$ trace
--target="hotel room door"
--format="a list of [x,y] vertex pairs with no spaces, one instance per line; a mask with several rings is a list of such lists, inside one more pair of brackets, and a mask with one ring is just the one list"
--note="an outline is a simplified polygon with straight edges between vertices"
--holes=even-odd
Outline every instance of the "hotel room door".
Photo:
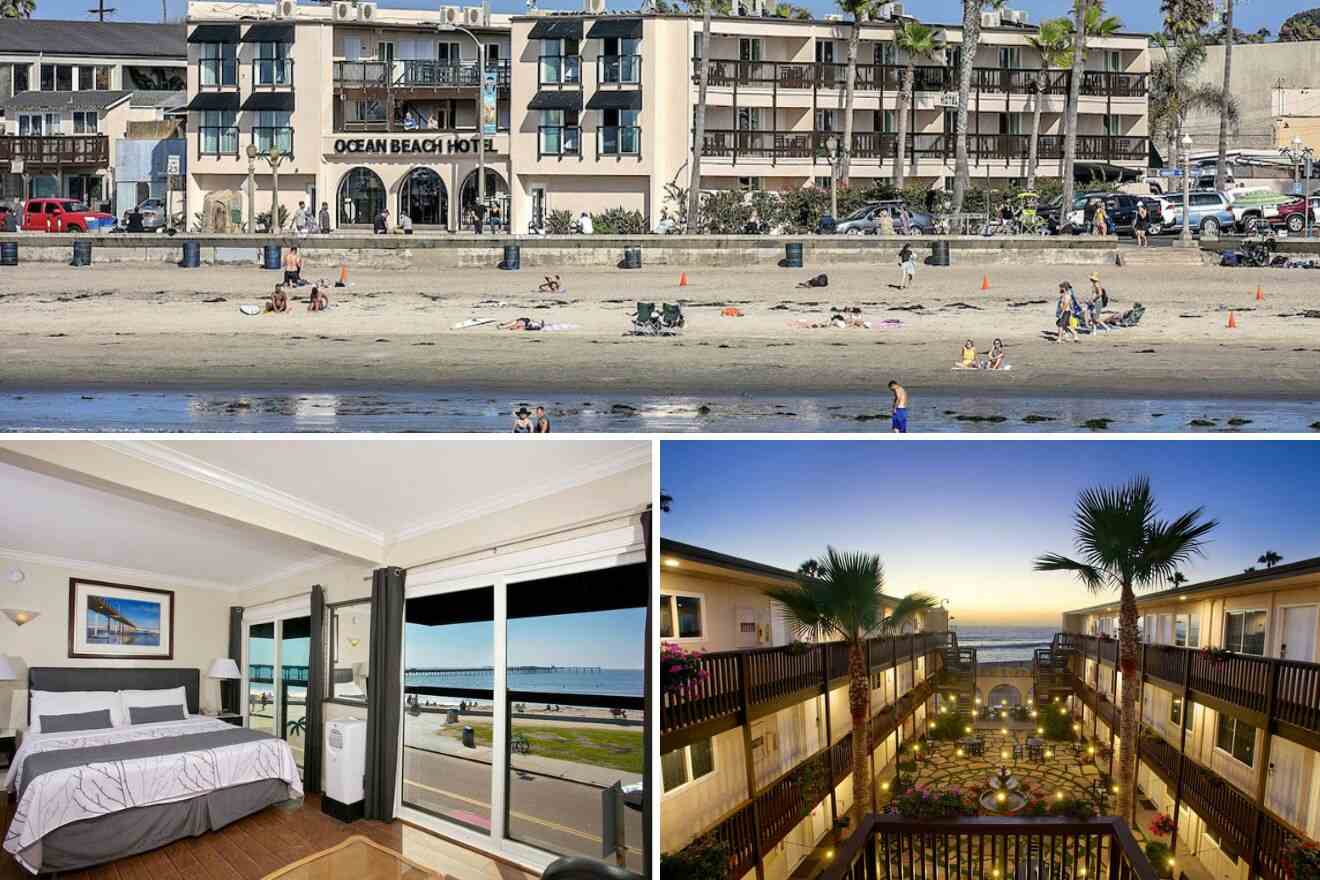
[[246,726],[276,735],[288,741],[299,766],[303,764],[310,640],[310,615],[300,608],[272,618],[266,615],[246,621],[247,634],[244,661],[247,697],[244,708]]

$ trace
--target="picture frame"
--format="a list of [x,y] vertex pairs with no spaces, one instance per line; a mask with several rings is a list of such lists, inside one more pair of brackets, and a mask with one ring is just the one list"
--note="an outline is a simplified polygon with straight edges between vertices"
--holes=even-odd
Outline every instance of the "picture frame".
[[69,595],[68,658],[92,659],[174,660],[174,626],[175,612],[174,591],[79,578],[69,578]]

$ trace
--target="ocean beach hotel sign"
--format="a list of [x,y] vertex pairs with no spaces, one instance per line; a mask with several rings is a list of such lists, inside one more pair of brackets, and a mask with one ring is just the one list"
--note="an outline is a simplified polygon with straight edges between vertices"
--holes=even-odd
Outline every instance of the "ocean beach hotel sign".
[[[338,155],[362,154],[371,155],[390,155],[423,154],[437,155],[476,154],[479,149],[479,139],[476,135],[469,137],[386,137],[336,138],[333,142],[333,154]],[[486,152],[495,152],[492,138],[486,138],[485,148]]]

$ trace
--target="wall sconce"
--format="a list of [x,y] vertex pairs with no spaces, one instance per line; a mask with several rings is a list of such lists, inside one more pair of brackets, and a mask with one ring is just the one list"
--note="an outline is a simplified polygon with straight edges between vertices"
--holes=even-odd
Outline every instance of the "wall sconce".
[[0,609],[0,613],[2,613],[8,618],[17,626],[21,626],[37,618],[41,612],[27,610],[11,609]]
[[355,648],[359,646],[361,639],[359,638],[351,638],[348,640],[351,647]]

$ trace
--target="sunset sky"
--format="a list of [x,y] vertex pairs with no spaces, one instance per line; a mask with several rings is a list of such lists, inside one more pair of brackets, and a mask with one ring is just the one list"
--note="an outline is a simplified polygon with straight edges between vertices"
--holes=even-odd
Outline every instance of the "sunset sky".
[[1032,572],[1032,559],[1043,552],[1073,553],[1072,516],[1078,492],[1092,485],[1119,483],[1139,474],[1150,476],[1162,513],[1170,517],[1200,505],[1219,523],[1202,557],[1183,568],[1191,583],[1242,571],[1267,550],[1275,550],[1289,562],[1320,555],[1320,444],[1282,441],[953,441],[895,442],[873,441],[669,441],[662,443],[661,488],[674,497],[672,513],[661,514],[661,536],[792,570],[804,559],[821,553],[827,544],[879,553],[886,565],[886,593],[898,595],[921,590],[950,600],[950,612],[963,624],[1056,625],[1062,610],[1094,604],[1109,597],[1092,597],[1068,575]]

